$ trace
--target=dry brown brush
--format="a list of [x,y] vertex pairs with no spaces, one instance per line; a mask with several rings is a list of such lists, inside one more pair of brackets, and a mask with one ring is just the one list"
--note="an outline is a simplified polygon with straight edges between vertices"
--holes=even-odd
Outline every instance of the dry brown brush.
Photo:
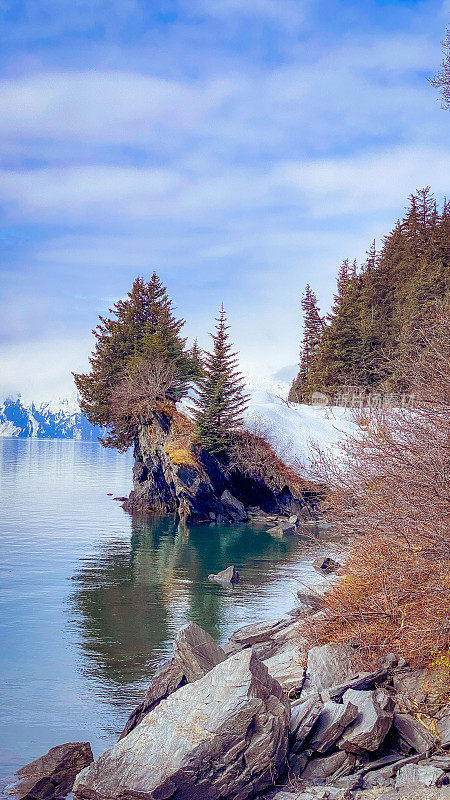
[[405,378],[416,393],[415,409],[388,409],[372,411],[359,419],[361,435],[348,438],[343,446],[343,460],[338,462],[321,453],[316,468],[318,475],[327,482],[332,516],[352,538],[343,576],[327,593],[323,615],[308,635],[316,643],[357,640],[369,659],[391,650],[401,654],[412,664],[425,665],[436,661],[449,679],[450,618],[450,308],[447,302],[438,309],[433,323],[428,329],[417,332],[416,349],[411,349],[404,366]]

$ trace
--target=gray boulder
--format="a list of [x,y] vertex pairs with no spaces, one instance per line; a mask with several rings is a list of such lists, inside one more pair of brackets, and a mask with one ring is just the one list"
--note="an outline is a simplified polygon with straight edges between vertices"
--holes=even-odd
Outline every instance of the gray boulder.
[[[234,632],[225,646],[225,652],[235,652],[247,647],[268,643],[268,651],[273,645],[272,638],[279,632],[288,626],[292,624],[292,620],[288,618],[279,619],[278,619],[248,625],[241,628]],[[262,648],[262,653],[265,649],[266,648]]]
[[296,532],[297,527],[295,524],[291,524],[287,522],[288,523],[283,523],[274,527],[269,529],[268,532],[269,533],[277,536],[292,535]]
[[247,521],[248,519],[248,515],[242,502],[241,502],[228,491],[230,490],[225,490],[222,494],[220,498],[228,514],[234,522]]
[[302,662],[302,653],[300,643],[294,639],[289,639],[276,648],[275,654],[263,661],[272,677],[278,681],[286,693],[290,693],[295,689],[298,693],[301,689],[303,684],[305,671]]
[[289,703],[277,682],[271,678],[266,668],[250,649],[231,656],[194,683],[186,685],[160,703],[131,733],[108,750],[78,776],[74,789],[76,797],[92,800],[112,800],[126,797],[135,800],[161,800],[175,796],[179,800],[243,800],[272,784],[284,769],[286,761],[290,712]]
[[239,574],[235,567],[232,565],[227,568],[216,574],[212,574],[208,575],[208,580],[222,584],[234,584],[238,583],[240,579]]
[[94,760],[89,742],[75,742],[60,745],[50,749],[48,753],[23,767],[17,773],[17,783],[9,789],[8,793],[14,796],[19,800],[37,800],[55,798],[64,796],[71,791],[77,774]]
[[369,691],[349,689],[343,696],[344,702],[350,702],[358,708],[358,715],[355,720],[346,730],[337,744],[340,749],[349,752],[360,754],[377,750],[384,740],[392,724],[393,718],[394,702],[385,690],[381,689]]
[[323,703],[317,694],[304,702],[299,701],[293,704],[291,710],[290,733],[293,741],[292,748],[293,752],[298,752],[301,748],[305,740],[310,733],[313,727],[319,718],[323,707]]
[[404,766],[398,771],[395,783],[396,789],[412,784],[419,784],[426,787],[431,787],[439,785],[445,777],[445,771],[431,764],[424,763],[422,764],[409,764]]
[[405,713],[394,713],[394,726],[404,742],[417,753],[424,753],[431,749],[437,743],[434,737],[423,724],[409,714]]
[[342,683],[351,677],[355,677],[358,673],[357,664],[357,655],[354,648],[346,644],[329,644],[314,647],[309,650],[306,670],[307,678],[304,687],[304,691],[312,690],[320,692]]
[[359,711],[357,706],[347,699],[342,705],[331,701],[325,703],[318,719],[312,730],[311,735],[308,741],[308,747],[319,753],[326,753],[342,734],[346,727],[352,723],[358,715]]
[[226,659],[226,654],[210,635],[195,623],[191,622],[178,633],[173,644],[174,659],[179,666],[189,683],[201,678],[214,667]]
[[340,777],[350,774],[354,768],[356,760],[354,755],[341,752],[336,752],[328,756],[310,760],[301,775],[301,778],[304,783],[323,783],[334,780]]

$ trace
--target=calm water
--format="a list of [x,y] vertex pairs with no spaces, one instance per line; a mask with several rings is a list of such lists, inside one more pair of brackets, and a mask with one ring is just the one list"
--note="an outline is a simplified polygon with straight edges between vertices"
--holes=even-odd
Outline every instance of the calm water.
[[[156,664],[169,653],[176,630],[187,621],[194,620],[221,642],[235,629],[250,622],[281,615],[293,607],[299,580],[309,583],[318,579],[311,565],[315,553],[310,544],[292,536],[281,540],[249,526],[222,528],[195,527],[185,534],[178,533],[173,517],[134,520],[107,494],[122,495],[130,492],[132,457],[109,451],[96,444],[69,441],[0,439],[0,596],[1,674],[0,721],[0,787],[8,782],[15,769],[47,751],[53,745],[72,740],[89,740],[96,754],[112,743],[122,728],[131,709],[138,703]],[[233,563],[238,567],[244,581],[230,592],[208,581],[206,576]]]

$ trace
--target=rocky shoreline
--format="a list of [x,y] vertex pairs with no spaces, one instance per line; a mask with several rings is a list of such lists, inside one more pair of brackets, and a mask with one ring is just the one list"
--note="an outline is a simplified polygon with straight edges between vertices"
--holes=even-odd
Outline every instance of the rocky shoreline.
[[10,791],[20,800],[42,800],[64,796],[73,786],[76,800],[242,800],[253,798],[269,800],[376,800],[450,798],[450,707],[434,702],[432,717],[417,713],[419,700],[423,705],[428,698],[424,671],[414,670],[394,654],[390,654],[369,671],[362,669],[357,645],[331,644],[307,648],[304,637],[304,621],[313,626],[315,615],[320,614],[320,591],[298,593],[300,605],[284,618],[249,625],[236,631],[222,648],[194,622],[181,629],[174,642],[172,658],[157,671],[141,704],[132,712],[117,743],[94,761],[88,743],[70,743],[58,747],[18,772],[19,783]]

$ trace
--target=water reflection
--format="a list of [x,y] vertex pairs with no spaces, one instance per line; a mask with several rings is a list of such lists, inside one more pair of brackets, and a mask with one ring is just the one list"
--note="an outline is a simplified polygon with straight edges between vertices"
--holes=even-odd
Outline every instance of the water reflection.
[[[157,662],[170,652],[172,641],[177,629],[187,621],[194,620],[219,640],[229,635],[234,626],[248,622],[253,610],[264,616],[268,587],[281,578],[292,581],[289,566],[298,565],[300,542],[296,537],[278,539],[248,526],[216,527],[197,526],[180,533],[173,517],[153,518],[133,517],[130,542],[110,540],[100,547],[95,557],[81,563],[73,578],[75,588],[69,599],[71,609],[77,611],[75,621],[81,633],[81,640],[86,659],[84,669],[87,674],[122,685],[147,679]],[[208,574],[223,569],[233,562],[241,572],[243,581],[230,592],[207,580]],[[281,613],[293,605],[292,596],[285,597]]]

